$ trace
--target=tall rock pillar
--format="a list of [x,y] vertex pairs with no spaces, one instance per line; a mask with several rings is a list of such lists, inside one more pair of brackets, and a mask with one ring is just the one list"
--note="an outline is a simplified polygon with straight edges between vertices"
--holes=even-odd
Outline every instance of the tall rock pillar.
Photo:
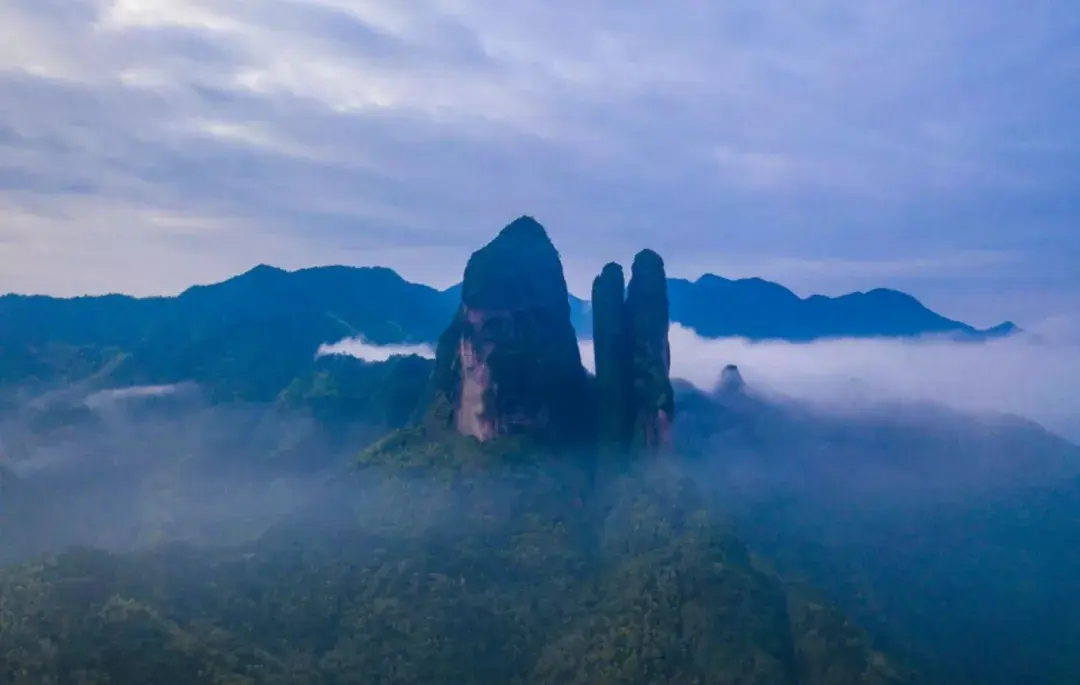
[[588,383],[571,320],[568,291],[559,255],[542,226],[530,217],[521,217],[505,227],[493,241],[472,255],[465,270],[461,306],[453,322],[440,339],[436,355],[434,399],[428,418],[451,424],[458,432],[486,442],[499,436],[528,434],[563,445],[580,441],[589,431]]
[[627,290],[626,309],[632,335],[632,359],[634,422],[632,446],[635,452],[651,455],[656,455],[667,450],[671,443],[671,428],[674,417],[674,395],[670,377],[671,354],[668,337],[669,329],[669,305],[664,264],[660,256],[651,250],[643,250],[637,254],[633,262],[631,279]]
[[608,263],[593,283],[592,296],[593,335],[595,359],[599,455],[601,465],[611,465],[625,458],[630,450],[634,419],[632,365],[632,334],[625,302],[625,281],[622,267],[614,263]]
[[624,455],[656,456],[671,447],[671,431],[674,414],[673,388],[670,381],[669,312],[666,275],[662,259],[652,250],[639,252],[634,261],[629,286],[624,288],[623,270],[616,264],[608,264],[593,283],[593,313],[595,364],[597,382],[599,450],[601,462],[611,462]]

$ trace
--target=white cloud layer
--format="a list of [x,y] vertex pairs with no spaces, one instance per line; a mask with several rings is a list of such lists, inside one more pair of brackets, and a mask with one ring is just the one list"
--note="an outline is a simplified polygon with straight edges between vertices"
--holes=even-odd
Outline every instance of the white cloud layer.
[[369,342],[362,337],[344,339],[336,343],[320,345],[316,357],[335,355],[351,356],[369,362],[379,362],[386,361],[394,356],[409,355],[415,355],[432,360],[435,356],[435,350],[429,345],[377,345]]
[[[1035,421],[1068,438],[1080,443],[1080,327],[1073,320],[1051,320],[1032,332],[982,343],[963,343],[931,338],[905,341],[892,339],[837,339],[809,343],[755,342],[737,338],[707,339],[676,323],[672,326],[669,337],[672,349],[672,376],[689,381],[705,391],[714,389],[724,366],[736,363],[748,385],[757,390],[829,405],[848,407],[894,401],[943,404],[966,412],[1015,414]],[[344,354],[368,361],[384,361],[395,355],[415,354],[434,359],[434,350],[429,346],[378,346],[358,338],[320,347],[319,355]],[[593,371],[593,341],[580,341],[582,360]]]
[[[771,342],[755,343],[740,339],[709,340],[699,337],[691,330],[675,324],[671,330],[672,374],[707,390],[713,389],[725,364],[737,364],[749,387],[816,402],[849,406],[895,400],[938,403],[969,412],[1004,412],[1029,418],[1079,443],[1080,439],[1080,329],[1058,320],[1037,332],[983,343],[962,343],[930,339],[914,341],[854,339],[797,343]],[[590,366],[592,362],[591,344],[584,343],[582,356]]]

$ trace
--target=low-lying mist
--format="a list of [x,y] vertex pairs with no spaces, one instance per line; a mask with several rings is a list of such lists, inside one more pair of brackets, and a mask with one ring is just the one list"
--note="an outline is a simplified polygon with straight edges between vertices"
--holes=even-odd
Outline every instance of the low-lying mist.
[[[708,391],[714,388],[725,365],[737,364],[748,384],[759,391],[777,393],[840,409],[853,408],[897,401],[942,404],[967,412],[1007,413],[1029,418],[1073,441],[1080,441],[1080,337],[1063,322],[1050,322],[1045,328],[1005,338],[975,343],[928,337],[914,340],[876,339],[837,339],[809,343],[753,342],[743,339],[707,339],[678,324],[671,327],[672,374]],[[583,359],[589,367],[592,363],[592,344],[588,341],[582,343]]]
[[205,401],[192,385],[100,391],[81,397],[66,395],[51,403],[29,402],[0,420],[2,466],[18,480],[0,499],[0,560],[6,561],[56,550],[74,544],[119,550],[181,539],[223,545],[254,536],[320,495],[325,482],[355,451],[355,446],[375,437],[376,431],[365,432],[359,426],[354,440],[334,440],[318,422],[302,413],[273,407],[241,404],[215,405]]
[[[708,339],[679,324],[672,324],[669,337],[672,349],[672,376],[686,380],[706,391],[714,389],[723,368],[729,364],[738,365],[747,381],[759,392],[776,393],[844,410],[895,401],[942,404],[967,412],[1013,414],[1031,419],[1071,440],[1080,441],[1080,331],[1069,319],[1050,320],[1022,334],[980,342],[965,342],[930,336],[919,339],[832,339],[807,343],[755,342],[740,338]],[[435,351],[428,345],[375,345],[359,337],[321,346],[317,356],[346,355],[371,362],[385,361],[392,356],[414,354],[431,359]],[[580,341],[584,364],[592,371],[593,357],[592,340]]]

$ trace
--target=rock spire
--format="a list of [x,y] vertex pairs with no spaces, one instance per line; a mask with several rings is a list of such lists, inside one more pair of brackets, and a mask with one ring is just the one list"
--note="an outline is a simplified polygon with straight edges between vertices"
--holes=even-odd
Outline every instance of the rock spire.
[[673,389],[670,381],[669,308],[664,264],[658,253],[645,249],[635,257],[631,272],[631,279],[623,297],[623,271],[617,264],[608,264],[594,283],[593,294],[594,340],[601,459],[609,458],[614,454],[658,455],[670,447],[672,421],[674,417]]
[[587,429],[588,383],[571,320],[568,291],[559,255],[542,226],[531,217],[521,217],[505,227],[493,241],[472,255],[465,270],[460,309],[439,341],[433,382],[434,400],[428,418],[451,425],[460,433],[486,442],[503,435],[528,434],[560,443],[577,441]]
[[625,281],[622,266],[609,262],[594,281],[592,291],[593,338],[595,362],[599,448],[601,462],[605,463],[625,457],[629,452],[633,431],[634,415],[631,323],[625,303]]

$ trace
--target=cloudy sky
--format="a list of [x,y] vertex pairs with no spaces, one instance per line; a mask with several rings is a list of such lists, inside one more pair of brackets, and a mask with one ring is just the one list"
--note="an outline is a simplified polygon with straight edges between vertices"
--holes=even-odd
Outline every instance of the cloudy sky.
[[325,263],[388,264],[410,278],[442,286],[458,279],[466,255],[518,214],[533,214],[547,226],[564,256],[572,289],[582,294],[599,265],[648,245],[662,252],[675,275],[763,276],[806,294],[891,286],[908,290],[941,312],[985,326],[1009,317],[1023,324],[1080,309],[1080,45],[1080,9],[1074,0],[675,0],[671,2],[558,0],[5,0],[0,3],[0,291],[170,293],[266,262],[290,268]]

